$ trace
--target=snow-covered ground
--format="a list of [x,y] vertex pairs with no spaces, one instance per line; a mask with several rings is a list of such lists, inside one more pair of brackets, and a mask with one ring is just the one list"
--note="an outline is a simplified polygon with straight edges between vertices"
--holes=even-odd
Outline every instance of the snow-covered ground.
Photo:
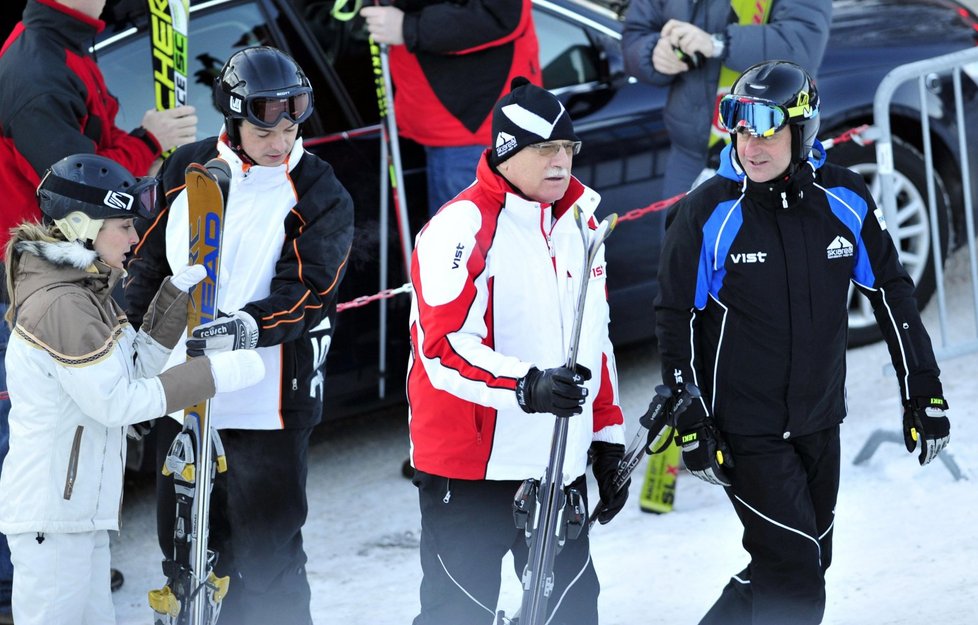
[[[842,486],[837,510],[833,564],[828,573],[828,604],[824,623],[835,625],[971,625],[978,622],[978,427],[978,354],[942,361],[944,389],[951,408],[952,442],[948,449],[967,479],[957,481],[939,460],[922,469],[901,444],[883,443],[869,461],[856,467],[852,461],[876,429],[899,432],[901,411],[894,376],[882,371],[889,358],[882,344],[850,350],[848,362],[849,415],[842,429]],[[332,426],[311,449],[309,483],[310,515],[304,531],[314,619],[318,624],[405,625],[417,614],[420,571],[418,548],[420,521],[414,486],[400,475],[400,466],[407,453],[406,420],[402,410]],[[596,527],[592,537],[593,555],[602,585],[600,611],[603,625],[696,624],[731,575],[745,566],[746,554],[740,546],[738,522],[722,490],[681,473],[674,513],[660,516],[642,513],[636,504],[641,479],[632,480],[632,500],[610,525]],[[114,595],[119,625],[147,624],[151,619],[145,592],[161,584],[151,485],[143,479],[127,485],[123,528],[113,546],[113,564],[125,573],[126,585]],[[618,355],[625,415],[634,420],[644,411],[659,373],[655,352],[633,349]],[[977,333],[965,255],[958,254],[948,264],[948,306],[952,340],[974,340]],[[500,607],[511,613],[520,605],[519,585],[505,562]],[[924,312],[936,346],[940,346],[936,302]]]

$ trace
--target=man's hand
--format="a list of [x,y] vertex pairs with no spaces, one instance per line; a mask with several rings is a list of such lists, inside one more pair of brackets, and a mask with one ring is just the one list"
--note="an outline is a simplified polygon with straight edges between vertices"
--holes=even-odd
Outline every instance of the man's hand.
[[600,500],[597,520],[602,524],[610,522],[624,506],[628,498],[630,482],[630,477],[620,489],[615,489],[614,482],[620,464],[624,456],[624,445],[600,441],[594,441],[590,449],[592,457],[592,471],[598,485]]
[[185,105],[160,111],[153,109],[146,111],[141,126],[154,136],[159,144],[163,153],[180,146],[195,141],[196,137],[197,118],[194,106]]
[[675,75],[690,70],[689,66],[680,59],[675,52],[672,45],[667,37],[660,37],[653,50],[651,61],[654,69],[658,72],[667,75]]
[[903,433],[907,451],[913,453],[919,442],[920,447],[918,460],[921,466],[926,465],[934,459],[948,443],[950,426],[946,413],[948,405],[945,399],[939,395],[935,397],[911,397],[909,401],[905,403],[903,421]]
[[550,413],[562,418],[581,414],[587,397],[587,389],[583,383],[591,378],[591,371],[577,364],[576,371],[563,366],[541,371],[535,367],[531,368],[525,376],[519,379],[515,391],[519,405],[526,413]]
[[186,344],[188,356],[195,357],[214,354],[227,351],[247,349],[255,349],[259,335],[257,323],[253,317],[244,311],[235,311],[229,314],[223,314],[212,321],[195,327],[191,332],[191,338],[187,339]]
[[662,27],[661,36],[668,39],[672,46],[679,49],[688,56],[693,57],[698,53],[707,58],[714,57],[714,45],[711,35],[693,24],[676,20],[670,20]]
[[729,487],[731,484],[722,467],[734,467],[732,456],[716,430],[711,424],[701,422],[687,430],[681,430],[676,443],[682,447],[682,455],[685,466],[691,474],[711,484]]
[[369,33],[377,43],[391,45],[404,45],[403,29],[404,13],[400,9],[389,6],[370,6],[361,9],[360,14],[366,21],[366,26]]

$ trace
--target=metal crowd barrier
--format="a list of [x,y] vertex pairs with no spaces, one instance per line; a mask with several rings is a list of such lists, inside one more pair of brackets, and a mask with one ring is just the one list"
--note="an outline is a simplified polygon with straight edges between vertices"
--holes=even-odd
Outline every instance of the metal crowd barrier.
[[[941,343],[935,354],[939,362],[978,352],[978,260],[976,248],[972,185],[967,139],[968,131],[964,116],[961,75],[964,65],[978,64],[978,47],[903,65],[893,69],[881,81],[874,98],[874,123],[879,133],[876,150],[882,202],[885,219],[890,223],[897,223],[894,183],[894,162],[889,110],[896,91],[905,83],[916,79],[920,105],[921,127],[927,185],[928,203],[936,286]],[[930,132],[930,108],[928,100],[928,83],[935,74],[949,73],[952,77],[964,206],[964,216],[970,275],[971,294],[976,325],[975,336],[966,340],[950,338],[945,287],[945,282],[934,178],[934,158]],[[903,442],[902,434],[877,429],[868,439],[854,461],[855,465],[867,462],[882,442]],[[946,449],[939,457],[956,481],[965,477]],[[888,364],[887,370],[892,373],[892,366]]]

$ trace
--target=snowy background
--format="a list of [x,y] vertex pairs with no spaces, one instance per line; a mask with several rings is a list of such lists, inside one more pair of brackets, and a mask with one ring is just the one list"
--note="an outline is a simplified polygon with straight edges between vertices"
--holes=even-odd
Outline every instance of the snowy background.
[[[901,444],[883,443],[869,461],[856,467],[852,462],[870,435],[878,429],[900,432],[901,411],[896,380],[882,370],[889,360],[883,343],[849,351],[848,365],[849,415],[842,429],[842,485],[836,514],[834,560],[827,576],[826,625],[972,625],[978,622],[978,423],[978,354],[940,362],[952,426],[949,450],[966,478],[957,482],[939,459],[922,469]],[[408,449],[405,413],[402,409],[324,427],[310,453],[309,493],[310,515],[304,530],[314,620],[319,624],[406,625],[417,614],[420,571],[418,552],[420,520],[415,489],[399,472]],[[644,462],[638,466],[628,505],[610,525],[594,527],[591,549],[602,585],[600,612],[603,625],[696,624],[731,576],[746,564],[738,521],[721,489],[681,473],[674,512],[660,516],[641,512],[637,502]],[[155,530],[152,483],[136,477],[127,484],[122,531],[113,544],[113,564],[126,575],[125,586],[114,595],[119,625],[149,624],[152,620],[145,592],[162,584]],[[632,348],[618,354],[622,401],[628,420],[638,420],[659,380],[655,351]],[[958,254],[947,262],[949,340],[975,341],[976,325],[966,255]],[[508,559],[502,567],[503,588],[499,606],[511,615],[520,605],[520,588]],[[924,313],[936,347],[941,345],[935,298]]]

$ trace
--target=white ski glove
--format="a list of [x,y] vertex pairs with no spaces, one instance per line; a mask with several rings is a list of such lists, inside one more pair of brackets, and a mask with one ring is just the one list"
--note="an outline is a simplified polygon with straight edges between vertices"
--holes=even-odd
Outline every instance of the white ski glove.
[[188,293],[193,287],[206,278],[207,274],[206,268],[202,265],[196,264],[194,265],[187,265],[180,268],[171,276],[170,281],[172,285],[184,293]]
[[191,337],[186,340],[187,354],[192,357],[207,355],[234,350],[242,350],[255,349],[259,336],[257,321],[248,313],[239,310],[231,313],[221,313],[212,321],[200,325],[192,329]]
[[222,352],[208,356],[215,387],[217,393],[237,391],[259,382],[265,376],[265,367],[260,355],[256,351],[250,350]]

